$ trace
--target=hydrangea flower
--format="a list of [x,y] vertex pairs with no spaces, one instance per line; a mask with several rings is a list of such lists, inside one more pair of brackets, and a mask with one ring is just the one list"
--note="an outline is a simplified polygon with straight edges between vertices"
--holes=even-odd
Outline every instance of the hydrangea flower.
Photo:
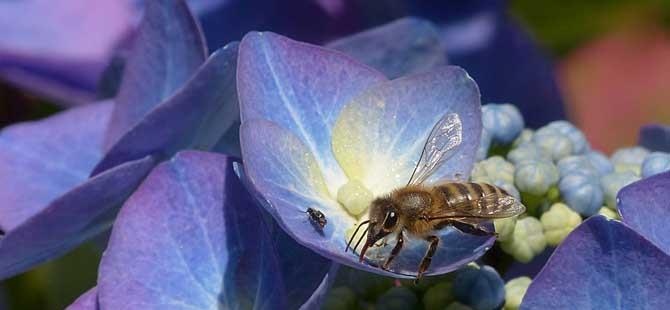
[[[364,218],[366,212],[341,197],[361,195],[375,197],[405,185],[420,155],[425,139],[435,123],[446,113],[458,113],[463,125],[463,142],[456,153],[432,179],[468,179],[481,131],[481,114],[477,87],[462,69],[446,67],[429,72],[387,81],[383,75],[339,53],[294,41],[272,33],[251,33],[241,42],[238,72],[238,84],[242,121],[240,132],[242,153],[247,176],[271,213],[284,229],[300,243],[333,260],[358,268],[389,275],[414,275],[428,244],[420,240],[408,242],[387,272],[371,265],[380,263],[378,257],[385,257],[392,246],[379,247],[369,253],[366,263],[359,263],[358,255],[344,251],[350,231]],[[427,274],[439,274],[453,270],[481,255],[491,244],[492,238],[470,236],[448,229],[440,233],[441,242]],[[329,221],[323,232],[316,230],[304,219],[304,212],[309,206],[324,212]]]
[[243,308],[266,309],[316,309],[333,280],[337,266],[330,261],[297,244],[272,221],[265,221],[266,214],[246,190],[234,171],[235,163],[231,158],[219,154],[191,151],[178,153],[174,158],[157,166],[123,206],[116,221],[106,250],[101,262],[96,287],[82,296],[71,308],[78,309],[96,309],[84,306],[96,300],[100,309],[127,309],[140,307],[144,309],[236,309]]
[[639,180],[640,178],[632,172],[628,171],[623,172],[614,172],[604,176],[601,178],[601,182],[604,193],[605,201],[606,205],[614,210],[616,207],[616,198],[619,191],[625,186]]
[[670,153],[660,152],[652,152],[646,156],[642,163],[641,170],[641,176],[646,178],[647,177],[670,170]]
[[586,173],[582,172],[572,172],[566,175],[562,176],[558,185],[562,198],[572,209],[585,216],[590,216],[598,212],[604,201],[604,194],[599,177],[592,175],[587,170]]
[[505,301],[504,310],[514,310],[519,309],[523,298],[531,282],[531,278],[527,277],[519,277],[508,281],[505,285]]
[[[0,277],[4,278],[23,271],[38,263],[61,255],[95,235],[109,228],[120,206],[157,162],[167,158],[184,148],[208,149],[217,146],[227,150],[225,137],[238,119],[234,82],[236,45],[225,47],[208,57],[199,27],[182,1],[152,1],[147,10],[124,76],[119,96],[112,101],[93,104],[70,110],[33,124],[18,124],[4,129],[0,135],[2,169],[0,195],[11,204],[3,204],[0,211],[3,215],[0,225],[6,234],[0,242]],[[179,66],[164,66],[170,63],[179,63]]]
[[[481,82],[486,101],[508,101],[518,105],[533,127],[564,117],[564,110],[551,65],[526,33],[509,17],[505,6],[498,2],[481,3],[401,1],[400,7],[395,1],[382,1],[373,6],[361,6],[354,2],[334,1],[293,0],[289,3],[273,0],[188,0],[188,4],[195,12],[201,22],[208,45],[215,49],[242,38],[247,31],[262,29],[275,31],[303,41],[321,43],[404,17],[411,16],[427,19],[438,26],[439,42],[423,41],[423,37],[398,33],[379,43],[387,47],[400,46],[414,40],[418,52],[447,48],[442,57],[448,54],[451,63],[464,67]],[[9,36],[0,47],[0,75],[21,87],[57,99],[61,104],[88,103],[98,95],[105,95],[104,91],[96,92],[96,83],[100,89],[115,88],[108,80],[122,65],[128,42],[133,36],[145,5],[152,1],[105,1],[104,6],[90,7],[87,1],[69,1],[54,9],[49,1],[30,1],[6,2],[2,4],[2,27]],[[400,57],[392,60],[399,64],[406,62]],[[380,19],[379,10],[386,12]],[[63,22],[77,19],[77,23]],[[42,21],[35,25],[32,20]]]
[[[591,217],[579,226],[561,243],[544,268],[532,282],[522,302],[521,309],[570,309],[587,307],[613,309],[645,308],[650,309],[662,309],[670,302],[670,298],[667,293],[670,289],[667,279],[670,275],[670,231],[667,224],[667,219],[670,213],[667,202],[670,194],[670,172],[665,172],[630,184],[619,191],[617,200],[622,222],[607,219],[602,216]],[[611,296],[618,296],[614,300]]]
[[608,220],[601,216],[593,216],[578,227],[559,245],[542,270],[532,281],[522,302],[520,309],[578,309],[587,308],[610,309],[629,309],[633,308],[654,309],[663,309],[670,300],[667,293],[670,289],[670,282],[666,281],[670,274],[670,257],[626,225],[615,220]]
[[611,161],[615,167],[615,171],[619,172],[623,172],[628,171],[632,172],[639,176],[640,175],[641,165],[645,158],[649,153],[649,151],[642,147],[636,146],[635,147],[623,148],[618,150],[613,153],[611,157]]
[[515,184],[520,191],[540,196],[546,193],[549,189],[549,188],[557,183],[559,179],[559,173],[557,168],[551,161],[541,160],[530,160],[526,161],[523,161],[516,166],[514,178]]
[[476,310],[487,310],[496,309],[504,303],[505,295],[504,284],[503,280],[495,269],[489,266],[475,266],[469,266],[457,272],[454,280],[453,293],[457,300],[467,305]]
[[567,237],[570,232],[581,223],[582,220],[578,213],[575,212],[566,205],[562,203],[557,203],[552,205],[549,210],[542,214],[540,218],[544,231],[545,237],[549,246],[556,246]]
[[542,224],[537,218],[531,217],[526,217],[517,220],[514,226],[514,230],[509,240],[501,243],[501,248],[507,253],[513,256],[518,261],[526,263],[531,261],[533,258],[544,250],[547,244],[546,238],[543,232],[543,228]]
[[488,131],[491,135],[493,141],[504,145],[512,143],[520,134],[524,127],[523,117],[517,108],[510,104],[493,104],[489,103],[482,107],[482,116],[483,130]]

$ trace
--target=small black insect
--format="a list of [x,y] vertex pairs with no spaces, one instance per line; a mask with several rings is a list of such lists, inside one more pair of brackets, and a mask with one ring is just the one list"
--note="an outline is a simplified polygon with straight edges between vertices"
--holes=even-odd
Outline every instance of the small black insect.
[[314,225],[318,225],[318,227],[322,230],[325,226],[327,224],[327,220],[324,214],[320,211],[316,209],[312,208],[306,208],[308,209],[304,212],[308,214],[310,222]]

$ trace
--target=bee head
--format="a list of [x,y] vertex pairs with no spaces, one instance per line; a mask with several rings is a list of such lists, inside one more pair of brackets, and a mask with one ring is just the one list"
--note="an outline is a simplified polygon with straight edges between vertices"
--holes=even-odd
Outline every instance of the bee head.
[[369,229],[368,229],[366,242],[360,255],[360,260],[363,260],[366,250],[378,241],[395,231],[399,223],[399,214],[396,206],[390,198],[378,198],[372,202],[369,211]]

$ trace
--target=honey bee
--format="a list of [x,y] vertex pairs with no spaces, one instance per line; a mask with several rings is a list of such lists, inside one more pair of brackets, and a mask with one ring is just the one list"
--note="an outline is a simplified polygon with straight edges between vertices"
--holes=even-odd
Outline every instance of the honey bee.
[[504,190],[491,184],[447,180],[429,184],[423,184],[432,175],[455,153],[462,142],[462,124],[458,115],[453,113],[447,113],[435,124],[425,144],[418,162],[406,186],[394,190],[389,194],[375,198],[369,207],[369,219],[358,226],[347,245],[346,252],[361,226],[369,224],[353,249],[355,251],[363,238],[367,237],[359,256],[360,261],[363,261],[368,248],[390,235],[396,235],[396,242],[390,254],[380,268],[386,270],[401,250],[405,241],[405,235],[426,240],[430,244],[418,268],[416,279],[417,282],[427,270],[440,241],[435,232],[450,226],[464,233],[487,236],[496,234],[485,229],[480,225],[488,220],[515,216],[525,212],[525,208],[519,201]]
[[320,211],[311,207],[306,209],[305,213],[307,213],[310,221],[313,225],[318,226],[321,231],[327,224],[327,220],[324,214]]

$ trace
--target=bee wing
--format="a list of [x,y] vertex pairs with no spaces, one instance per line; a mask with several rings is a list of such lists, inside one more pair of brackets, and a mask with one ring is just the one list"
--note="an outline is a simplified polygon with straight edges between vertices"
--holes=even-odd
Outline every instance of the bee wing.
[[494,219],[512,217],[523,213],[526,209],[524,205],[520,203],[517,199],[511,196],[502,196],[495,194],[490,194],[474,199],[470,199],[464,198],[461,200],[451,203],[449,207],[443,208],[438,211],[431,214],[429,220],[453,218],[476,219]]
[[407,185],[414,185],[422,183],[438,170],[445,161],[455,154],[455,152],[462,141],[462,124],[458,114],[452,113],[447,113],[435,124],[424,146],[419,160]]

